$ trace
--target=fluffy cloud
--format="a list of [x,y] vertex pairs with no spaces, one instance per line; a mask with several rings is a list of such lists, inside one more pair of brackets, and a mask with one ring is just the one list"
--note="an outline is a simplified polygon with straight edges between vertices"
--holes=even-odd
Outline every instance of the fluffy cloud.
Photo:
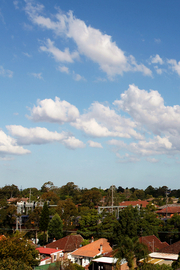
[[7,77],[12,78],[13,74],[14,73],[10,70],[6,70],[2,67],[4,66],[0,66],[0,75],[4,77]]
[[162,65],[164,63],[161,57],[157,54],[153,57],[151,55],[151,63],[155,64],[159,64]]
[[[103,71],[111,78],[118,74],[121,75],[125,72],[132,71],[137,71],[141,72],[145,75],[152,76],[152,71],[142,64],[138,64],[133,56],[125,56],[125,54],[116,44],[112,39],[110,35],[104,34],[99,30],[85,24],[85,22],[81,20],[76,18],[71,11],[66,14],[60,13],[56,14],[54,21],[49,18],[43,17],[41,14],[44,7],[43,5],[32,5],[32,2],[26,1],[26,5],[25,9],[30,18],[33,23],[38,25],[46,29],[50,29],[54,31],[56,35],[68,38],[73,40],[78,48],[78,52],[82,55],[84,55],[99,65],[101,70]],[[41,46],[41,50],[49,52],[53,55],[56,60],[63,61],[67,61],[72,62],[73,58],[67,49],[63,52],[54,46],[52,41],[48,40],[46,46]],[[77,56],[77,51],[73,55],[75,59]]]
[[29,128],[29,129],[19,125],[9,125],[11,126],[6,126],[6,127],[11,134],[13,136],[17,137],[17,140],[18,144],[22,145],[39,144],[43,144],[52,142],[57,141],[61,141],[66,138],[67,138],[67,134],[65,133],[50,132],[45,128],[38,127],[34,128]]
[[176,72],[180,77],[180,60],[179,62],[175,61],[177,60],[171,59],[167,61],[170,66],[170,67],[172,70],[172,71]]
[[56,132],[52,132],[48,130],[45,128],[38,127],[34,128],[29,128],[29,129],[22,126],[13,125],[5,127],[8,129],[12,136],[16,136],[18,144],[22,145],[39,144],[37,145],[55,142],[58,142],[64,145],[68,148],[70,149],[83,148],[85,147],[85,144],[81,141],[73,136],[71,136],[67,133],[64,132],[60,133]]
[[35,122],[52,122],[62,124],[65,122],[70,122],[74,121],[78,116],[79,118],[79,112],[77,108],[66,101],[61,101],[57,96],[54,101],[51,99],[38,100],[38,105],[29,110],[31,111],[31,115],[29,118]]
[[18,145],[16,140],[12,138],[11,137],[6,135],[1,129],[0,131],[0,154],[3,155],[8,155],[6,154],[13,155],[22,155],[30,153],[30,151],[26,149],[25,149],[21,146]]
[[95,148],[103,148],[101,144],[102,143],[95,142],[91,140],[89,140],[88,143],[90,147]]
[[172,106],[174,107],[164,105],[164,101],[158,91],[150,90],[150,92],[144,90],[140,90],[137,86],[133,85],[129,85],[128,90],[121,94],[121,100],[117,100],[113,103],[116,105],[122,110],[128,113],[138,124],[142,126],[144,125],[147,129],[155,134],[160,135],[164,133],[173,135],[180,132],[180,106],[178,105]]
[[135,131],[136,125],[134,122],[127,118],[123,117],[119,115],[113,110],[108,107],[110,106],[106,106],[97,102],[95,102],[90,107],[88,112],[82,115],[78,118],[72,123],[70,124],[73,126],[77,129],[81,130],[87,134],[88,135],[94,137],[120,137],[129,138],[133,137],[137,139],[141,139],[144,137],[143,136]]
[[63,144],[68,148],[70,149],[83,148],[85,147],[85,144],[81,141],[78,139],[77,139],[73,136],[72,136],[68,138],[64,140],[63,139]]

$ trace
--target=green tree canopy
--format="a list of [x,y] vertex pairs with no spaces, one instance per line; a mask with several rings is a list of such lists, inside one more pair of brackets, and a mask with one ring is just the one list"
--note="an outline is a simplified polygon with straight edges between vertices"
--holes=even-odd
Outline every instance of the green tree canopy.
[[[4,265],[12,263],[12,264],[16,265],[16,263],[12,261],[20,262],[19,263],[19,265],[24,263],[26,265],[30,267],[38,266],[39,262],[38,257],[38,252],[33,245],[28,242],[28,241],[21,238],[20,240],[18,237],[14,237],[10,238],[4,239],[0,241],[0,260]],[[25,268],[18,268],[21,269],[27,269]],[[4,269],[2,268],[0,268],[0,269]],[[11,258],[12,260],[9,259]]]
[[48,206],[46,201],[43,206],[43,208],[40,216],[39,227],[40,230],[45,232],[46,230],[47,232],[49,221],[49,211]]
[[54,238],[57,240],[61,238],[62,238],[63,234],[63,223],[59,215],[56,213],[53,217],[49,223],[48,228],[48,234],[51,239],[55,239]]

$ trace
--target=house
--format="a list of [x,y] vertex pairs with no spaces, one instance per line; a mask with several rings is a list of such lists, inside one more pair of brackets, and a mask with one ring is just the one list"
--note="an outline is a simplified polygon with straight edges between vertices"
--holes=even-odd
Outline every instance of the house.
[[19,197],[15,198],[11,197],[10,199],[7,199],[7,201],[9,204],[11,203],[22,202],[26,202],[24,203],[28,202],[29,198],[25,198],[21,197],[23,198],[17,198]]
[[170,245],[166,242],[161,242],[155,235],[151,235],[149,236],[143,236],[139,238],[139,242],[145,244],[148,248],[149,252],[153,252],[158,251],[165,247],[169,246]]
[[39,251],[40,261],[41,259],[40,264],[41,265],[43,265],[51,263],[62,260],[63,256],[63,250],[52,248],[46,248],[46,246],[44,247],[39,247],[35,249]]
[[112,251],[112,249],[107,239],[103,238],[96,240],[85,246],[81,247],[75,251],[71,253],[71,261],[72,259],[73,263],[76,263],[84,267],[87,266],[91,262],[94,257],[102,255],[102,256],[111,251]]
[[47,248],[55,248],[62,249],[64,252],[64,259],[69,258],[67,259],[71,259],[70,254],[81,246],[82,241],[84,240],[82,236],[80,235],[69,235],[67,236],[62,238],[58,240],[54,240],[53,242],[46,245]]
[[164,264],[171,265],[174,260],[175,262],[178,258],[178,255],[180,251],[180,241],[177,242],[171,245],[164,247],[157,252],[153,252],[149,254],[148,263],[152,263],[161,264],[159,265]]
[[171,218],[175,213],[180,214],[180,208],[179,204],[178,206],[172,205],[173,206],[166,205],[168,206],[165,206],[161,209],[157,210],[156,213],[160,216],[158,217],[165,218]]
[[119,202],[119,206],[123,207],[121,208],[125,207],[130,206],[130,205],[134,207],[137,207],[135,206],[144,208],[150,203],[146,200],[143,201],[141,200],[140,199],[136,201],[124,201],[120,203]]

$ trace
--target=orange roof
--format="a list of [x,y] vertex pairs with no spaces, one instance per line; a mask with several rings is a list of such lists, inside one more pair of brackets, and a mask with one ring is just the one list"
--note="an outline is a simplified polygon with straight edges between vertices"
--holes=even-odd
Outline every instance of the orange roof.
[[[73,252],[72,253],[71,255],[75,256],[79,256],[92,257],[92,258],[96,256],[97,255],[104,254],[108,252],[112,251],[112,249],[107,239],[103,238],[100,239],[95,241],[87,245],[80,248]],[[100,247],[102,244],[102,251],[100,254]]]
[[21,197],[23,198],[13,198],[7,199],[7,202],[11,203],[14,202],[22,202],[20,201],[25,202],[26,202],[30,199],[29,198],[25,198]]
[[149,248],[147,249],[151,252],[157,251],[165,247],[169,246],[170,245],[166,242],[161,242],[155,235],[152,235],[148,236],[144,236],[139,238],[140,243],[146,244],[145,245]]
[[119,206],[126,206],[124,207],[132,205],[133,206],[137,206],[138,205],[143,207],[144,208],[150,203],[147,201],[138,200],[136,201],[124,201],[120,203],[119,202]]
[[3,235],[0,235],[0,241],[4,239],[5,239],[7,238]]

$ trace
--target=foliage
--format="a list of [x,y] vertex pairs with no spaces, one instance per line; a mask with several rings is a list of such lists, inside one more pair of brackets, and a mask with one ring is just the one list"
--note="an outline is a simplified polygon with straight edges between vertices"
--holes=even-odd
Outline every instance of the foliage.
[[31,245],[28,241],[21,238],[21,239],[17,237],[14,237],[10,238],[4,239],[0,241],[0,261],[4,260],[4,261],[10,258],[11,258],[15,261],[18,261],[23,263],[27,265],[33,267],[38,265],[39,264],[39,260],[37,259],[38,255],[38,251],[34,249],[36,248],[35,247]]
[[119,228],[120,226],[118,221],[114,215],[110,213],[106,213],[105,216],[102,214],[104,216],[101,221],[101,222],[98,226],[98,231],[99,237],[106,238],[110,243],[112,246],[115,242],[116,244],[117,236],[118,231],[119,233]]
[[30,212],[29,215],[27,222],[25,224],[26,227],[30,229],[30,228],[33,229],[38,229],[41,215],[42,209],[41,207],[37,207],[33,210],[35,211]]
[[172,267],[173,269],[177,269],[180,268],[180,251],[179,253],[178,256],[179,254],[177,261],[175,261],[172,263]]
[[79,229],[78,231],[84,238],[88,239],[92,237],[93,236],[94,238],[98,237],[98,221],[100,220],[100,216],[95,209],[91,209],[83,215],[81,217],[79,221]]
[[102,197],[101,192],[100,190],[96,188],[93,188],[89,190],[84,190],[82,196],[82,203],[81,201],[82,206],[87,206],[92,209],[99,205],[100,205],[100,201]]
[[139,270],[173,270],[173,268],[171,266],[163,264],[162,265],[154,264],[145,264],[147,263],[144,264],[136,269]]
[[135,269],[133,268],[134,266],[135,260],[138,261],[138,260],[146,257],[148,253],[148,249],[147,248],[144,244],[140,243],[137,237],[131,238],[127,236],[126,236],[122,238],[121,239],[118,244],[115,247],[114,257],[118,258],[119,263],[124,257],[127,260],[129,268],[131,269]]
[[54,264],[56,265],[50,265],[48,268],[48,270],[83,270],[85,269],[81,266],[75,263],[74,265],[70,260],[66,260],[62,262],[59,261]]
[[43,243],[40,244],[45,244],[46,242],[45,232],[47,231],[49,222],[49,211],[48,206],[46,201],[43,206],[43,207],[40,217],[39,223],[39,227],[40,231],[43,231],[44,233],[44,238]]
[[0,269],[3,270],[20,270],[18,269],[23,270],[32,270],[32,267],[30,266],[28,266],[24,263],[18,260],[18,261],[13,260],[10,256],[9,258],[1,260],[0,263]]
[[127,207],[121,211],[120,210],[119,216],[120,232],[119,232],[121,237],[121,235],[126,235],[132,238],[136,236],[137,236],[138,223],[140,219],[140,212],[137,207],[133,208],[132,206],[129,206]]
[[40,230],[45,232],[46,230],[47,232],[49,221],[49,211],[48,206],[46,201],[43,206],[43,208],[40,216],[39,227]]
[[63,223],[59,215],[56,213],[53,217],[49,223],[48,228],[48,234],[51,239],[55,239],[54,238],[57,240],[61,238],[62,238],[63,234]]
[[53,191],[47,191],[49,192],[44,192],[42,196],[41,195],[42,200],[50,201],[51,206],[52,205],[56,205],[60,199],[57,194]]
[[88,245],[90,242],[88,239],[84,239],[81,243],[82,246]]
[[70,198],[69,198],[64,201],[59,201],[57,208],[57,212],[63,221],[63,228],[66,229],[70,229],[74,227],[73,223],[75,219],[75,218],[78,214],[78,211],[76,206]]

